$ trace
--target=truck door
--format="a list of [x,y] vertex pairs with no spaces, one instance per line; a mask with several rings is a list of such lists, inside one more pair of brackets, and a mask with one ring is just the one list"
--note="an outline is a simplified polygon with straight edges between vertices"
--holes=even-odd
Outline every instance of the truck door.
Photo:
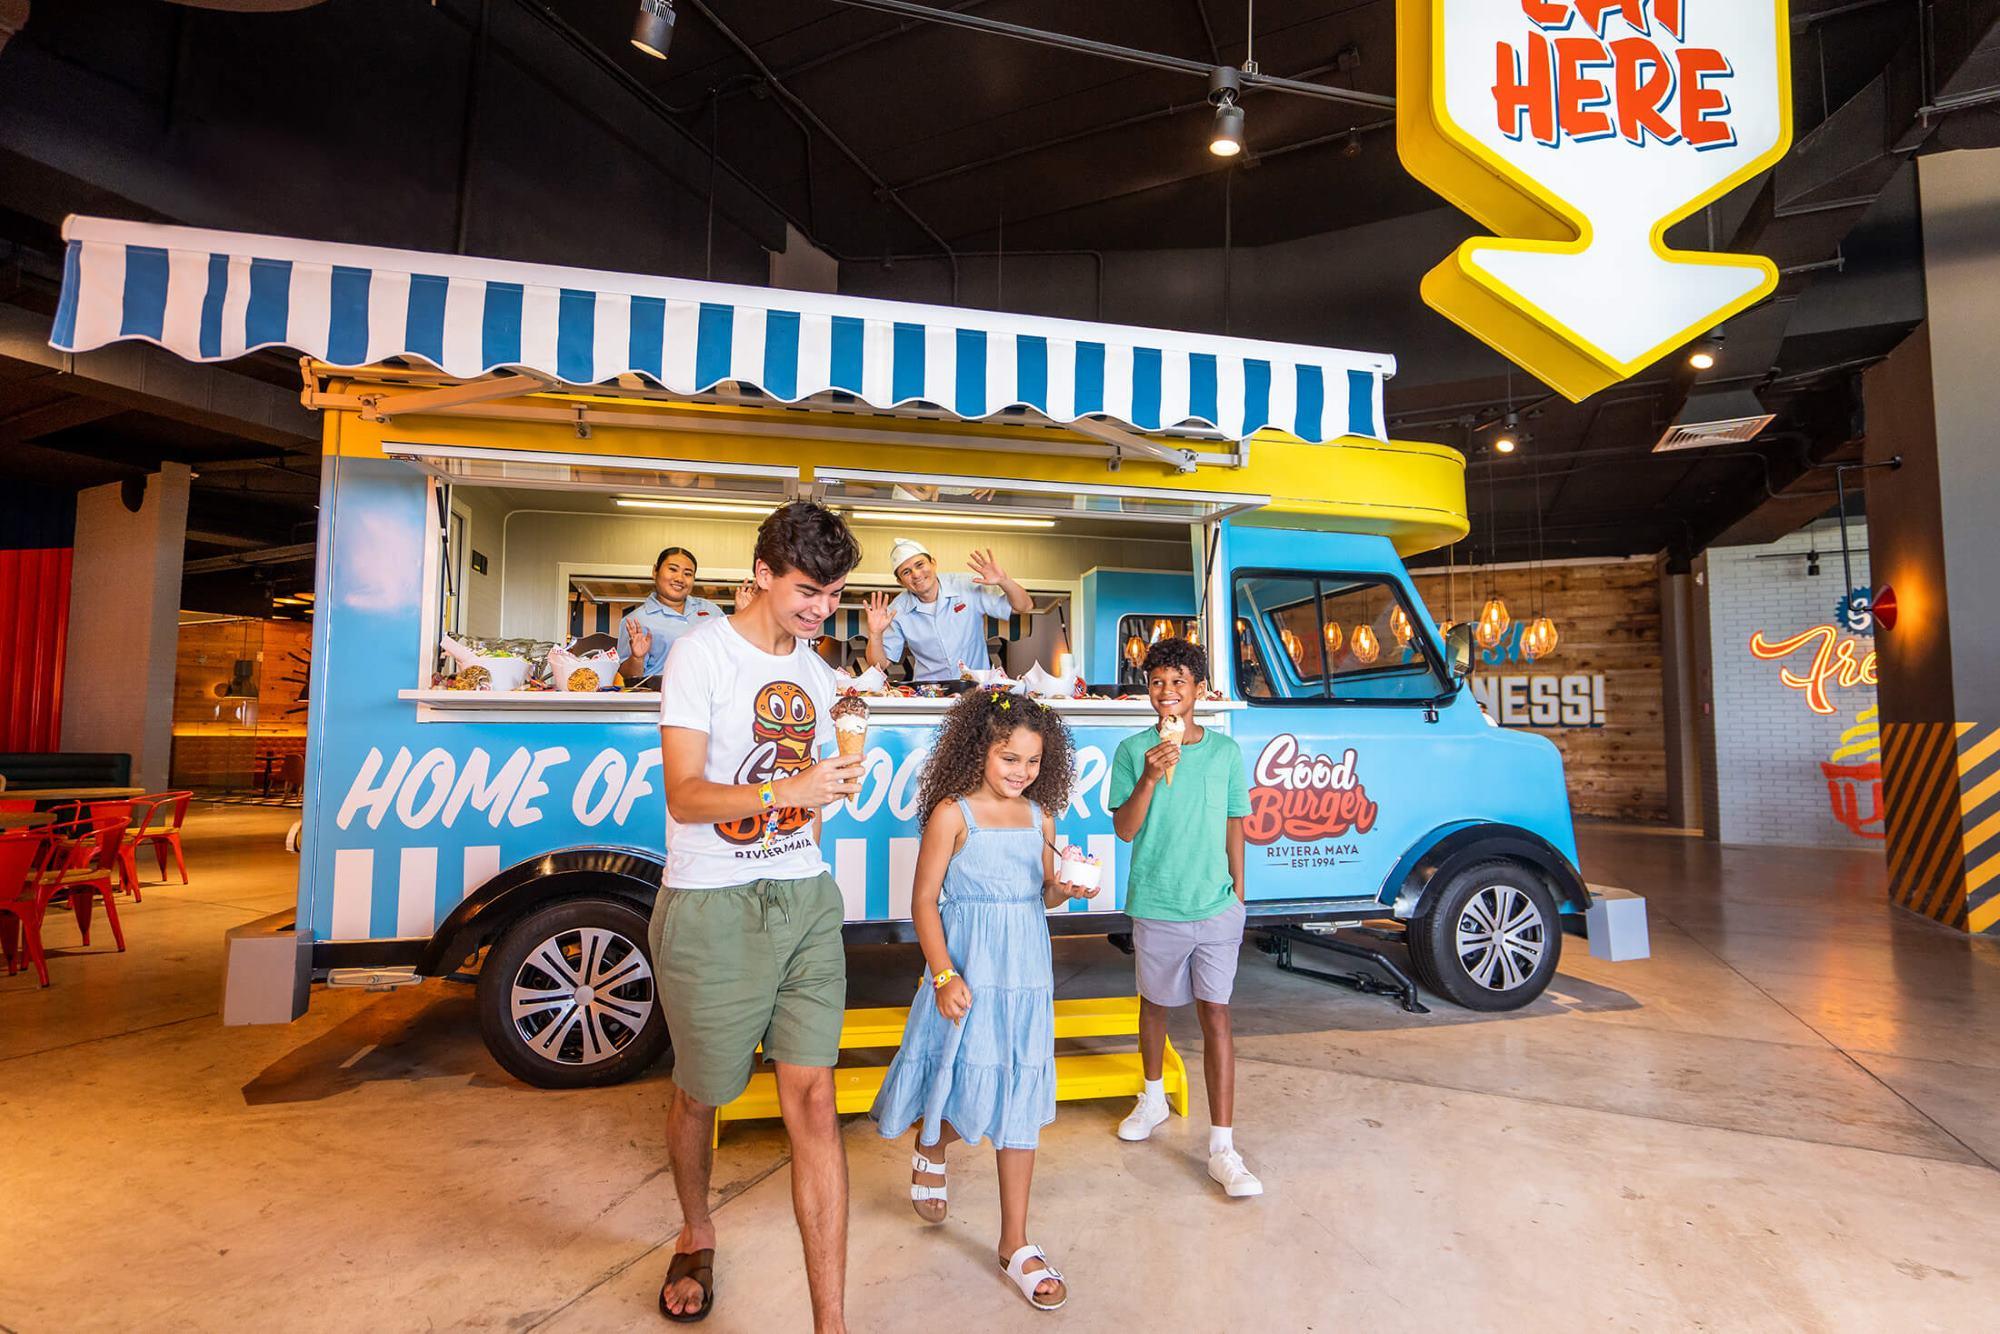
[[1229,576],[1235,694],[1246,705],[1231,724],[1247,761],[1252,813],[1245,821],[1247,893],[1252,900],[1335,900],[1373,897],[1411,842],[1435,824],[1437,804],[1427,797],[1453,766],[1439,707],[1452,692],[1421,610],[1401,580],[1372,561],[1374,572],[1308,571],[1237,566]]

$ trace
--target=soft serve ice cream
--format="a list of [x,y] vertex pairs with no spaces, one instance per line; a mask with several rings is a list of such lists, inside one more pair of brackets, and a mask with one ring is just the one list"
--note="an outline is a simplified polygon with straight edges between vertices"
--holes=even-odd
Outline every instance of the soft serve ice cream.
[[838,753],[841,757],[865,755],[869,710],[867,702],[857,695],[843,695],[829,710],[834,724]]

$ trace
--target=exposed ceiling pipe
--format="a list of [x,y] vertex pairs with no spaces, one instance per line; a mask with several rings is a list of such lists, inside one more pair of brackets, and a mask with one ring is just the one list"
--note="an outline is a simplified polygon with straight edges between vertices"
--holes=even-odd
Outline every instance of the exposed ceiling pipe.
[[[919,19],[1142,66],[1209,79],[1218,65],[990,19],[970,14],[945,11],[904,0],[836,0],[841,4]],[[1246,69],[1238,72],[1244,86],[1262,86],[1292,94],[1391,111],[1397,105],[1394,97],[1267,75]]]

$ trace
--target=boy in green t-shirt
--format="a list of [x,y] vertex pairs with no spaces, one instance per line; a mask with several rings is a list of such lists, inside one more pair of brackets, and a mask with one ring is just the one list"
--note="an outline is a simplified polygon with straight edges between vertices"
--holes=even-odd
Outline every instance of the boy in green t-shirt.
[[1133,845],[1128,875],[1126,912],[1133,922],[1133,944],[1141,1004],[1140,1041],[1146,1084],[1136,1106],[1117,1129],[1121,1140],[1142,1141],[1169,1115],[1162,1083],[1168,1011],[1194,1002],[1204,1037],[1204,1070],[1210,1118],[1208,1174],[1232,1197],[1260,1195],[1263,1187],[1233,1145],[1234,1044],[1229,1006],[1245,926],[1243,819],[1250,811],[1242,751],[1232,736],[1196,725],[1193,715],[1208,675],[1202,649],[1183,639],[1164,639],[1153,646],[1142,665],[1160,724],[1121,741],[1113,761],[1110,798],[1116,834]]

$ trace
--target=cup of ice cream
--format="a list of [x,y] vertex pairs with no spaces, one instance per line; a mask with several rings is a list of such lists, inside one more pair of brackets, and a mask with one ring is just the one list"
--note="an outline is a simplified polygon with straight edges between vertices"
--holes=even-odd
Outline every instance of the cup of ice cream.
[[1058,879],[1060,883],[1087,890],[1093,890],[1101,887],[1104,868],[1100,860],[1084,852],[1077,846],[1071,845],[1064,850],[1058,869]]

